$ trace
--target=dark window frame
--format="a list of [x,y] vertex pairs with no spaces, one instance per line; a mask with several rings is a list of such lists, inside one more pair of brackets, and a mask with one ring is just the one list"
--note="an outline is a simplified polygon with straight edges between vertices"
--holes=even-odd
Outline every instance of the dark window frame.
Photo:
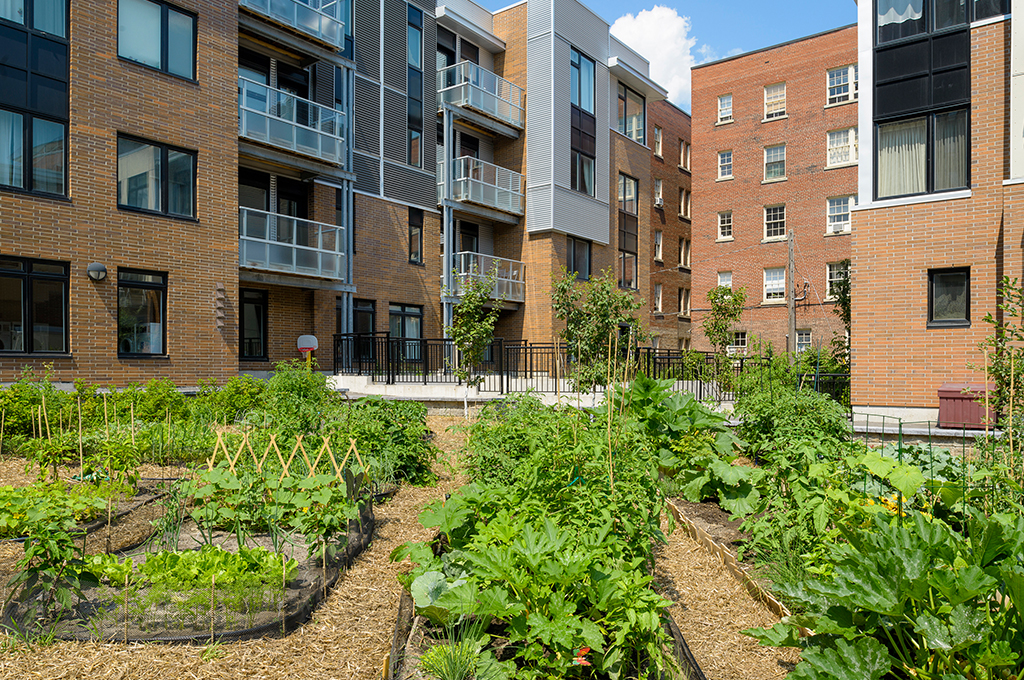
[[[407,64],[407,164],[413,167],[422,168],[424,160],[424,126],[423,81],[424,48],[423,11],[410,4],[407,7],[407,36],[409,30],[413,29],[419,32],[420,52],[420,69],[410,63]],[[413,93],[408,84],[417,80],[421,83],[420,91]],[[418,134],[418,153],[415,159],[413,155],[414,143],[414,134]],[[413,110],[418,107],[418,116]]]
[[923,0],[922,9],[924,20],[924,30],[917,34],[880,41],[879,37],[878,14],[878,0],[873,0],[872,4],[873,20],[873,26],[872,33],[874,46],[898,44],[902,42],[912,42],[925,36],[939,33],[952,32],[969,28],[972,23],[988,18],[1002,16],[1010,13],[1011,8],[1007,6],[1008,0],[1002,0],[1003,4],[1002,12],[978,17],[976,10],[976,0],[966,0],[965,5],[965,21],[938,29],[934,28],[934,0]]
[[[242,312],[242,318],[239,327],[240,334],[239,355],[240,360],[249,361],[269,361],[268,343],[269,331],[269,291],[265,289],[259,289],[241,288],[239,292],[239,301]],[[260,330],[262,350],[261,354],[246,354],[245,323],[244,319],[247,295],[259,298],[258,304],[262,307],[263,311]]]
[[[150,270],[117,267],[117,330],[118,336],[116,340],[117,354],[119,358],[157,358],[169,356],[167,344],[168,318],[167,312],[168,302],[168,273]],[[161,345],[161,352],[121,352],[121,341],[120,337],[121,319],[120,291],[122,287],[149,290],[158,290],[162,291],[161,300],[161,328],[162,332]],[[151,283],[134,281],[122,282],[121,273],[128,274],[137,274],[162,277],[162,283]]]
[[[596,62],[576,47],[570,46],[570,74],[575,68],[577,77],[575,91],[572,87],[570,78],[570,104],[592,115],[596,114],[597,99],[596,86]],[[585,66],[589,66],[591,75],[590,80],[594,89],[591,93],[592,109],[588,109],[582,105],[583,83],[582,73]]]
[[[927,273],[928,277],[927,300],[927,317],[926,328],[967,328],[971,326],[971,285],[970,266],[966,267],[956,267],[929,269]],[[933,320],[934,287],[935,277],[939,274],[963,274],[965,278],[965,319],[939,320]]]
[[[22,349],[0,349],[0,355],[9,354],[27,354],[58,355],[69,354],[70,298],[69,300],[70,263],[66,261],[56,261],[0,255],[0,260],[20,262],[23,266],[22,271],[0,270],[0,278],[19,278],[22,282],[22,302],[23,308],[22,339]],[[63,350],[35,350],[33,341],[34,323],[32,311],[33,307],[33,290],[32,281],[38,279],[63,282],[64,304],[63,316],[64,326]],[[64,267],[65,271],[63,275],[44,272],[37,273],[32,271],[35,264]],[[31,346],[34,349],[24,349]]]
[[[971,108],[969,104],[957,103],[955,105],[915,112],[911,115],[904,115],[875,119],[873,133],[874,137],[873,180],[873,191],[875,200],[897,200],[905,198],[969,190],[971,186]],[[926,119],[925,190],[921,192],[889,195],[883,197],[879,195],[879,172],[881,164],[878,157],[880,150],[880,129],[882,125],[912,121],[922,118]],[[963,186],[937,190],[934,187],[934,176],[936,153],[934,117],[955,112],[964,111],[966,116],[964,145],[965,151],[965,182]]]
[[[192,11],[171,3],[167,3],[162,0],[146,0],[161,7],[160,39],[161,43],[161,66],[154,66],[134,59],[121,53],[120,27],[117,31],[117,53],[118,59],[177,78],[190,83],[198,83],[198,14]],[[191,48],[192,60],[192,73],[190,77],[169,71],[169,12],[172,8],[175,12],[192,18],[192,44]],[[118,18],[120,9],[120,0],[118,4]]]
[[[120,203],[120,188],[117,189],[117,209],[125,211],[195,222],[199,221],[197,216],[198,192],[198,151],[187,149],[126,134],[117,134],[117,141],[125,140],[161,148],[161,178],[160,182],[161,202],[162,210],[153,210]],[[192,160],[192,198],[191,215],[184,215],[168,212],[169,194],[168,151],[173,151],[191,156]],[[118,151],[118,176],[120,173],[120,155]],[[119,184],[119,180],[115,180],[115,185]]]
[[49,33],[34,27],[35,19],[35,0],[24,0],[23,7],[25,21],[22,23],[0,17],[0,25],[8,25],[20,28],[38,34],[60,39],[67,42],[70,31],[70,9],[68,0],[64,0],[64,34],[60,35]]
[[[647,114],[646,105],[646,97],[637,91],[619,81],[617,91],[617,100],[622,108],[622,116],[617,123],[617,131],[624,136],[642,145],[646,145],[647,138],[646,133]],[[628,114],[629,94],[631,93],[639,99],[641,108],[641,124],[639,130],[640,140],[630,135],[626,129],[626,122],[628,119]],[[684,165],[681,158],[680,166]]]
[[[640,184],[639,179],[623,173],[619,173],[617,183],[623,189],[619,191],[618,236],[619,264],[619,272],[618,283],[619,287],[628,290],[639,290],[639,259],[638,255],[639,241],[639,212]],[[636,206],[636,212],[631,212],[625,208],[625,200],[624,179],[626,183],[632,181],[634,185],[633,201]],[[626,263],[629,259],[632,255],[633,269],[633,279],[630,286],[625,284]],[[628,246],[631,241],[633,247],[631,251]]]
[[[67,120],[34,114],[15,107],[1,106],[0,110],[22,116],[22,178],[23,186],[0,184],[0,190],[51,198],[66,199],[69,193],[69,151],[68,136],[69,124]],[[40,120],[63,126],[62,175],[63,193],[56,193],[36,189],[34,183],[35,156],[33,152],[33,138],[35,120]]]
[[[591,275],[592,249],[592,241],[578,238],[572,236],[568,236],[568,254],[567,259],[568,271],[575,274],[576,280],[585,281],[589,280]],[[579,246],[584,246],[586,253],[585,271],[581,271],[578,265],[576,254],[576,248]]]
[[[408,254],[410,263],[420,265],[424,263],[423,255],[424,241],[423,233],[424,231],[424,210],[410,207],[408,216],[409,230],[409,247]],[[414,250],[414,243],[418,240],[418,245]],[[415,253],[418,257],[413,257]]]

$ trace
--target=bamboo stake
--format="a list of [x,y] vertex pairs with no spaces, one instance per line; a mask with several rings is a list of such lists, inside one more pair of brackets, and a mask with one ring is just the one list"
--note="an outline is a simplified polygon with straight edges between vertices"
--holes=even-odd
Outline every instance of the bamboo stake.
[[[614,476],[612,446],[612,412],[613,410],[612,401],[608,399],[607,433],[608,447],[608,460],[610,488],[614,496]],[[614,376],[614,372],[612,369],[612,354],[609,357],[609,373]],[[618,338],[616,334],[613,353],[617,355]],[[613,333],[609,334],[609,342],[611,347]],[[609,383],[606,390],[612,387]]]
[[215,586],[216,576],[214,573],[211,577],[210,606],[210,643],[214,644],[214,632],[215,626],[214,627],[215,618],[214,620],[215,600]]
[[[127,644],[128,640],[128,610],[129,588],[130,587],[127,578],[125,582],[124,599],[124,644]],[[109,545],[108,547],[108,553],[109,551]]]
[[109,423],[107,401],[107,393],[103,394],[104,409],[104,413],[105,429],[106,437],[109,441]]
[[989,392],[988,387],[989,365],[989,355],[988,351],[984,351],[985,363],[984,377],[985,381],[985,398],[984,402],[985,412],[985,438],[987,442],[989,439]]
[[131,418],[130,425],[132,441],[133,447],[134,447],[136,443],[135,436],[135,427],[134,404],[134,399],[131,403]]
[[3,437],[5,422],[5,408],[0,413],[0,455],[2,455],[2,447]]
[[1012,457],[1014,450],[1014,419],[1013,415],[1015,395],[1015,374],[1014,355],[1011,347],[1010,356],[1010,392],[1009,415],[1009,426],[1010,430],[1009,437],[1009,444],[1010,454]]
[[322,540],[322,575],[323,597],[324,601],[326,601],[327,595],[326,567],[326,540]]
[[282,592],[279,601],[279,614],[282,624],[282,634],[286,634],[286,624],[283,612],[284,599],[286,584],[286,558],[283,552],[281,556],[282,564]]
[[80,461],[80,476],[84,476],[84,463],[83,440],[82,414],[81,405],[81,397],[78,397],[78,433]]
[[45,420],[47,441],[52,441],[51,433],[47,409],[46,411],[45,394],[42,397],[42,402],[41,411]]

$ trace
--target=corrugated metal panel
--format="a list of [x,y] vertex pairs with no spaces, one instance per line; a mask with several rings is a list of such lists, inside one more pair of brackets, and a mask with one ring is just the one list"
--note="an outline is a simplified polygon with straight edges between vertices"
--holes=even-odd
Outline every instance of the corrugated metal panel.
[[408,128],[407,105],[407,97],[388,89],[384,89],[384,106],[383,110],[384,126],[383,155],[385,159],[403,163],[407,162],[407,132]]
[[353,169],[356,175],[356,179],[353,186],[357,190],[378,195],[380,194],[380,159],[366,156],[357,153],[353,153]]
[[436,195],[436,177],[432,174],[424,172],[404,166],[397,165],[384,161],[384,197],[408,203],[431,210],[436,210],[437,206]]
[[357,72],[371,79],[378,80],[380,76],[380,35],[381,29],[380,4],[379,0],[354,0],[353,13],[353,31],[354,49],[353,54]]
[[[526,112],[528,134],[526,140],[528,164],[526,169],[527,187],[550,183],[552,180],[552,123],[553,117],[552,94],[552,34],[527,40],[527,91],[529,95],[529,103]],[[568,80],[566,80],[564,96],[568,97]]]
[[[569,87],[570,81],[570,45],[557,35],[553,42],[554,47],[553,68],[555,91],[552,131],[553,135],[553,181],[558,186],[569,188],[571,183],[571,108]],[[596,160],[596,172],[601,166],[601,160],[599,156]],[[597,124],[598,137],[602,136],[602,128]]]
[[526,224],[528,232],[538,232],[551,230],[553,224],[552,203],[552,185],[544,185],[546,186],[528,187],[526,191]]
[[494,255],[494,228],[492,224],[488,223],[481,223],[479,226],[479,241],[478,246],[481,253],[489,255]]
[[425,13],[423,24],[424,41],[425,51],[424,64],[427,68],[423,80],[423,140],[422,144],[423,152],[423,168],[428,169],[435,168],[437,159],[436,152],[436,123],[437,119],[436,84],[435,68],[436,62],[436,21],[433,16]]
[[[434,2],[427,2],[424,0],[413,0],[409,3],[421,9],[425,14],[424,19],[425,21],[428,15],[433,16],[436,8]],[[431,45],[437,43],[429,43],[425,41],[423,45]]]
[[490,163],[494,163],[493,142],[491,139],[482,136],[479,141],[479,158]]
[[527,39],[548,33],[552,31],[552,0],[530,0],[527,3]]
[[[610,138],[609,131],[610,119],[613,96],[610,90],[610,83],[611,79],[606,65],[598,63],[596,67],[595,88],[596,130],[596,168],[595,197],[603,203],[607,204],[609,197],[610,165]],[[614,101],[617,120],[617,91]]]
[[554,197],[554,219],[551,228],[605,245],[609,244],[610,219],[607,205],[598,202],[578,192],[556,187]]
[[384,0],[383,36],[384,40],[384,69],[383,80],[385,84],[399,90],[406,91],[408,61],[407,46],[407,3],[402,0]]
[[554,31],[599,63],[607,64],[608,54],[608,24],[602,19],[576,0],[554,0]]
[[380,156],[380,84],[362,78],[357,75],[354,79],[353,124],[353,149]]
[[314,88],[314,102],[333,109],[335,108],[335,74],[336,68],[334,64],[319,62],[313,66]]

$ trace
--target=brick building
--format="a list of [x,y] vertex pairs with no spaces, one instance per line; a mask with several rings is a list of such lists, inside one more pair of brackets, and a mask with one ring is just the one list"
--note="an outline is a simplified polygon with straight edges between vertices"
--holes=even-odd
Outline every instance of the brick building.
[[[719,284],[747,290],[746,306],[734,335],[734,346],[740,352],[757,337],[779,350],[827,347],[835,334],[845,332],[831,302],[830,281],[843,274],[843,262],[850,257],[851,210],[857,203],[858,138],[857,133],[857,26],[850,26],[692,68],[694,194],[693,227],[692,322],[697,329],[708,309],[707,293]],[[795,306],[795,337],[789,338],[789,297]],[[702,332],[694,332],[694,349],[711,349]],[[793,238],[794,276],[789,279],[789,234]]]
[[648,107],[651,128],[653,199],[652,206],[652,226],[650,234],[651,274],[647,297],[651,311],[650,331],[653,345],[656,349],[675,350],[689,349],[691,341],[690,320],[691,300],[691,214],[692,210],[690,116],[667,100],[652,103]]
[[983,319],[988,312],[998,316],[997,285],[1002,276],[1021,278],[1022,208],[1024,199],[1024,141],[1018,132],[1024,124],[1024,77],[1014,65],[1024,53],[1024,23],[1019,28],[1009,19],[1009,4],[1001,1],[945,5],[928,0],[913,7],[898,1],[861,4],[858,12],[860,65],[863,81],[860,126],[864,142],[859,174],[860,205],[853,213],[852,274],[852,402],[856,411],[900,416],[916,420],[937,420],[938,390],[944,382],[982,382],[984,357],[977,346],[991,331]]

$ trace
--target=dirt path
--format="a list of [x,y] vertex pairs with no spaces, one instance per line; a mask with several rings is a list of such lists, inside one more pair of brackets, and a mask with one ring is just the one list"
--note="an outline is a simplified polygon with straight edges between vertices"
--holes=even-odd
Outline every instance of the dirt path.
[[[31,650],[14,646],[0,635],[0,679],[46,679],[135,680],[139,679],[256,680],[286,678],[298,680],[371,680],[379,678],[390,646],[400,590],[396,575],[411,568],[409,563],[394,564],[389,561],[390,552],[403,542],[429,539],[430,533],[416,522],[420,510],[426,503],[458,488],[466,481],[442,463],[436,469],[442,478],[434,488],[402,487],[391,501],[376,508],[377,528],[372,546],[361,555],[307,625],[285,639],[267,639],[217,645],[211,648],[137,644],[63,643]],[[428,417],[428,424],[435,433],[434,443],[450,456],[462,445],[463,433],[446,431],[450,425],[466,422],[461,418]]]

